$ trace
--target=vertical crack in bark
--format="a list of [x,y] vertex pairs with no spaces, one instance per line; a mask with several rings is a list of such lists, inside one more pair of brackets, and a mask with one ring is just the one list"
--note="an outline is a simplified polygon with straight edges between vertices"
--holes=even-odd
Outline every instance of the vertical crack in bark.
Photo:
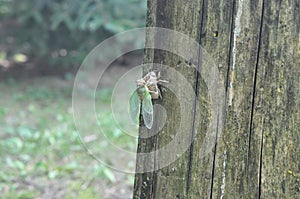
[[[261,197],[261,181],[262,167],[263,151],[263,138],[264,132],[263,134],[263,130],[262,128],[261,136],[262,136],[261,140],[260,151],[260,158],[259,173],[259,182],[258,187],[259,185],[258,190],[258,198],[260,199]],[[262,127],[264,127],[264,120],[263,123]]]
[[229,77],[230,71],[231,59],[233,43],[234,26],[234,20],[235,4],[235,0],[232,0],[232,9],[230,29],[230,40],[228,54],[227,70],[226,79],[225,92],[225,96],[227,96],[228,87],[229,83]]
[[212,171],[211,184],[210,199],[214,198],[213,197],[213,190],[214,182],[213,184],[215,172],[215,166],[216,162],[215,164],[216,157],[217,143],[218,136],[219,124],[219,112],[217,118],[218,118],[217,123],[216,135],[215,140],[215,144],[213,152],[213,160]]
[[[193,160],[194,144],[193,139],[195,135],[195,123],[196,115],[197,99],[199,95],[199,86],[200,80],[199,82],[200,77],[200,73],[198,72],[200,68],[201,58],[201,49],[199,49],[198,54],[198,63],[196,72],[195,93],[196,96],[194,100],[193,107],[194,112],[193,113],[192,122],[192,126],[190,138],[191,139],[190,142],[191,144],[189,150],[189,156],[187,172],[186,190],[186,194],[188,197],[190,188],[191,180],[191,176]],[[200,47],[201,45],[202,30],[204,22],[205,4],[205,0],[202,0],[201,14],[200,19],[199,34],[198,36]]]
[[[158,175],[157,168],[157,155],[155,152],[154,157],[154,171],[152,173],[152,187],[151,185],[152,191],[151,189],[152,193],[152,198],[156,198],[157,181],[158,176],[156,175]],[[155,147],[154,145],[155,150],[157,150],[157,146],[158,140],[157,136],[155,136],[155,145],[154,143]],[[153,183],[154,182],[156,183]]]
[[[232,51],[233,36],[234,28],[234,18],[235,4],[235,0],[232,0],[231,5],[231,19],[229,25],[230,34],[229,37],[229,48],[228,52],[227,71],[225,82],[225,96],[227,96],[228,87],[229,81],[230,68]],[[213,152],[213,162],[212,169],[211,188],[210,199],[214,198],[213,197],[214,178],[215,174],[216,159],[217,149],[218,134],[218,130],[219,126],[217,126],[217,133],[215,139],[215,144]],[[226,121],[226,110],[224,112],[225,114],[224,117]],[[226,102],[227,98],[225,98],[225,104],[227,104]],[[219,116],[218,117],[219,119]]]
[[[264,19],[264,14],[265,0],[262,0],[262,6],[261,17],[259,33],[258,49],[257,53],[255,69],[254,73],[253,90],[251,107],[250,124],[250,128],[248,144],[248,163],[247,161],[248,169],[248,175],[249,173],[249,169],[251,158],[251,143],[253,135],[253,121],[255,105],[256,88],[257,84],[257,76],[259,63],[260,51],[261,51],[262,35]],[[259,177],[258,190],[258,198],[260,198],[261,194],[261,177],[262,167],[262,163],[263,137],[263,133],[261,138],[260,153],[259,172],[258,177]]]

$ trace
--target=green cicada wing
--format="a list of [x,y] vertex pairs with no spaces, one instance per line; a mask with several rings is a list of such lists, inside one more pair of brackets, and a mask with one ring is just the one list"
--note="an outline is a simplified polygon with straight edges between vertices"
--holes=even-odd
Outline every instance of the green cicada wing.
[[140,112],[140,108],[141,104],[139,95],[138,94],[136,89],[131,96],[130,98],[129,105],[129,110],[131,121],[134,123],[138,123],[139,116]]
[[152,99],[150,93],[148,92],[146,92],[142,102],[142,114],[145,125],[148,129],[151,129],[153,122],[153,105],[151,99]]

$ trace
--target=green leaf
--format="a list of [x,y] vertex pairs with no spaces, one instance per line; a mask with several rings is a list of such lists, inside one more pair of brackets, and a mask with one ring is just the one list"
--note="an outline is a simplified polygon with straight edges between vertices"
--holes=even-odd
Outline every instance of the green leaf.
[[26,191],[22,193],[19,193],[17,198],[20,199],[29,199],[36,198],[36,192],[32,191]]
[[15,167],[21,171],[24,171],[25,169],[25,164],[22,162],[18,160],[16,160],[15,162],[14,160]]
[[15,150],[13,151],[20,150],[23,146],[23,142],[20,138],[16,137],[12,137],[14,138],[10,138],[5,141],[7,145],[10,150]]
[[115,176],[110,169],[106,168],[103,170],[103,172],[105,177],[107,177],[112,183],[116,181]]
[[89,22],[89,30],[93,32],[94,31],[98,29],[103,25],[104,21],[102,18],[98,17],[95,18],[95,19]]
[[62,14],[61,13],[57,13],[57,15],[53,15],[52,22],[50,28],[52,30],[57,30],[58,26],[63,22],[64,18]]
[[33,17],[34,19],[37,23],[38,24],[43,24],[44,20],[42,14],[40,12],[36,11],[33,13]]
[[18,133],[21,137],[26,138],[30,138],[32,135],[33,134],[31,129],[29,127],[25,126],[20,126],[18,129]]
[[116,138],[120,137],[122,135],[122,131],[118,128],[115,128],[113,131],[113,137]]
[[122,32],[126,30],[124,26],[122,26],[122,24],[117,21],[111,21],[111,22],[104,24],[104,28],[108,31],[112,32],[113,33],[117,33]]
[[58,174],[58,171],[54,170],[53,171],[49,171],[48,176],[49,179],[55,179]]
[[8,174],[5,172],[0,171],[0,182],[2,181],[6,182],[4,181],[10,181],[12,177]]

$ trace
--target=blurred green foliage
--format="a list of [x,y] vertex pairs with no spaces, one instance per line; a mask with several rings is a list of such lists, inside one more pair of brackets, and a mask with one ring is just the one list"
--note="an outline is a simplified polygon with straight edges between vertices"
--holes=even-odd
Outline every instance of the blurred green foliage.
[[146,0],[45,0],[0,0],[0,49],[5,51],[8,57],[18,53],[22,53],[35,60],[39,60],[38,63],[46,63],[52,65],[66,66],[77,65],[82,62],[87,53],[100,42],[106,38],[116,33],[126,30],[138,27],[143,27],[145,22],[146,8]]
[[[1,96],[0,103],[0,199],[48,198],[43,195],[48,191],[53,194],[58,192],[57,186],[62,191],[64,197],[57,198],[78,198],[97,199],[106,194],[106,190],[98,187],[115,185],[121,182],[130,190],[133,184],[133,176],[129,174],[120,174],[101,164],[88,155],[84,150],[74,123],[71,107],[72,85],[72,81],[62,85],[50,86],[49,82],[59,82],[56,78],[47,80],[43,79],[32,82],[30,80],[16,81],[12,79],[0,83]],[[95,140],[98,151],[102,153],[110,150],[108,146],[110,142],[115,143],[131,151],[135,151],[137,142],[131,142],[127,135],[116,126],[112,113],[105,113],[101,115],[99,114],[103,131],[107,134],[107,139],[103,140]],[[110,107],[110,101],[112,90],[107,88],[99,90],[95,92],[102,111]],[[86,132],[80,134],[83,139],[90,137],[97,137],[99,132],[94,129],[92,124],[92,120],[86,120],[87,127]]]

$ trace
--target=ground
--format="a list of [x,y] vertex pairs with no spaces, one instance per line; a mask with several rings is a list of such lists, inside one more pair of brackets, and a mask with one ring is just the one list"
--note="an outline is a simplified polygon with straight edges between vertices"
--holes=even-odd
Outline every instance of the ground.
[[[74,123],[72,111],[72,92],[74,77],[71,72],[66,75],[44,76],[36,75],[1,79],[0,84],[0,166],[0,198],[8,199],[23,198],[39,198],[43,199],[54,198],[79,198],[83,199],[104,198],[126,199],[131,198],[134,174],[123,173],[105,166],[86,153],[78,137],[77,130]],[[136,148],[136,141],[128,140],[113,123],[113,117],[108,114],[102,122],[103,127],[112,141],[125,145],[134,152]],[[103,79],[104,86],[97,90],[98,108],[104,110],[109,109],[113,85],[109,78]],[[129,66],[124,67],[117,63],[108,69],[108,73],[116,74],[122,74],[127,71]],[[110,140],[101,140],[97,147],[100,153],[108,152],[107,144]],[[88,134],[81,135],[86,142],[95,138],[95,129],[90,129]],[[86,88],[98,78],[94,74],[89,74]],[[134,166],[134,158],[128,156],[127,160]],[[134,58],[131,63],[138,63],[141,58]],[[116,158],[112,153],[111,161]]]

